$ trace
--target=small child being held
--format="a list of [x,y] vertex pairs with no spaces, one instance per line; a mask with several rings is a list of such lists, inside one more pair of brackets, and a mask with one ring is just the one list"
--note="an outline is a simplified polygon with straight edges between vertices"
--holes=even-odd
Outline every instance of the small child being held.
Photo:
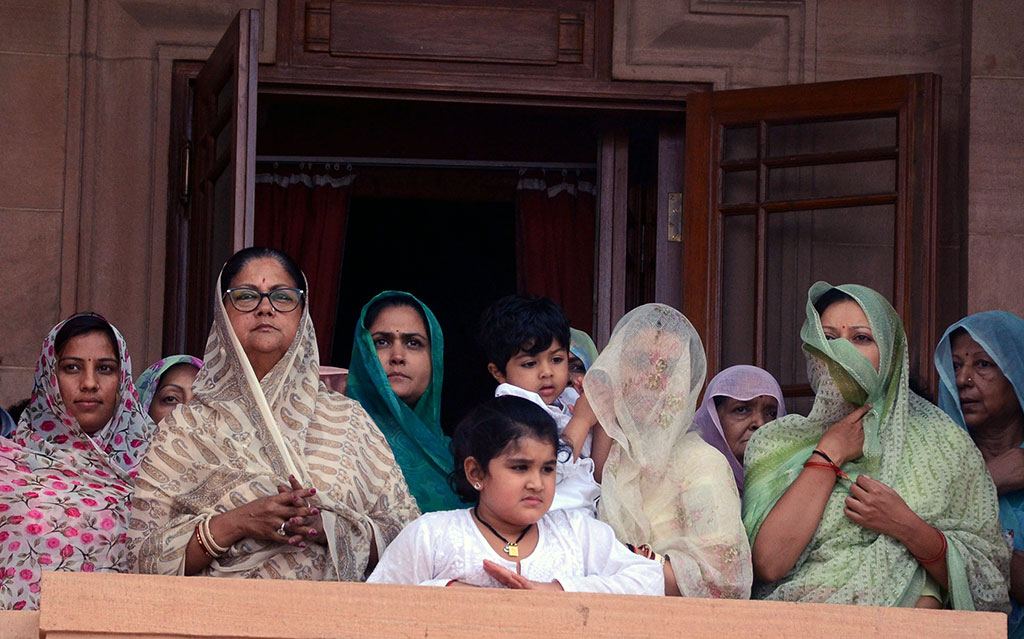
[[478,502],[473,508],[424,514],[406,527],[388,546],[367,582],[449,586],[498,587],[635,594],[664,595],[664,584],[661,564],[634,554],[617,541],[611,528],[580,510],[549,510],[555,490],[555,468],[560,446],[556,425],[548,413],[535,404],[517,396],[497,397],[476,408],[456,427],[452,443],[455,460],[452,485],[465,502]]
[[[572,416],[571,408],[579,394],[569,386],[569,361],[570,325],[564,311],[550,299],[539,297],[526,297],[511,295],[498,300],[486,309],[481,318],[479,340],[488,361],[488,370],[498,383],[494,396],[513,395],[528,399],[546,410],[554,418],[560,437]],[[591,434],[583,433],[576,456],[567,455],[559,460],[557,485],[552,509],[584,508],[592,515],[596,515],[595,503],[600,494],[600,486],[594,479],[594,466],[590,458]]]

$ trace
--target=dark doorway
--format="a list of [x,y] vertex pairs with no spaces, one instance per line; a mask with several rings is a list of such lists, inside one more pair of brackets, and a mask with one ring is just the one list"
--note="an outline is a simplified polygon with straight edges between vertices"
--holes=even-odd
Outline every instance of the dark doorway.
[[477,323],[483,309],[497,298],[516,292],[515,209],[512,200],[497,202],[353,197],[349,217],[331,364],[345,367],[349,365],[356,321],[364,304],[381,290],[400,290],[412,293],[433,310],[443,330],[445,343],[444,387],[442,397],[442,425],[448,434],[469,408],[492,395],[495,384],[486,369],[486,362],[476,342]]

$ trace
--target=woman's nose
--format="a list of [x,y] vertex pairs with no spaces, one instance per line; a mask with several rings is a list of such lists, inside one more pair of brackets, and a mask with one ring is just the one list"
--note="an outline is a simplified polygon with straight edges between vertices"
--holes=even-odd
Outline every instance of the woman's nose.
[[963,388],[967,386],[969,382],[973,383],[972,376],[966,365],[961,365],[957,371],[955,380],[958,388]]
[[86,367],[82,375],[82,388],[84,389],[93,390],[98,388],[98,378],[95,371],[89,367]]
[[404,362],[404,347],[400,344],[393,344],[391,348],[390,355],[390,360],[393,362]]

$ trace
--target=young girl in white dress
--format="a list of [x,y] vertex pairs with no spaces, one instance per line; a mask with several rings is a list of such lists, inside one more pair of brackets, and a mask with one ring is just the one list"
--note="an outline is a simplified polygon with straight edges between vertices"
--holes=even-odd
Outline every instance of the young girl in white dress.
[[559,438],[554,420],[541,408],[523,397],[503,396],[489,400],[470,413],[457,427],[452,440],[455,462],[452,484],[464,501],[478,503],[472,508],[424,514],[407,526],[386,549],[368,582],[463,587],[495,587],[658,595],[664,595],[663,571],[659,563],[634,554],[617,540],[611,527],[578,510],[549,510],[554,494]]

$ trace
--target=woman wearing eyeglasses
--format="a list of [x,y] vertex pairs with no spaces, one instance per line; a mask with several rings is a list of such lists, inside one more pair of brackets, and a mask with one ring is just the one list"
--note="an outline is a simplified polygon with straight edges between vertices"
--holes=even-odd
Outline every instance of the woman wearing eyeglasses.
[[138,573],[357,581],[366,578],[386,544],[419,512],[385,439],[359,403],[329,391],[319,380],[319,358],[313,325],[306,307],[305,277],[288,255],[269,249],[252,247],[235,254],[223,268],[217,287],[221,294],[193,400],[176,408],[160,425],[138,475],[128,559]]

